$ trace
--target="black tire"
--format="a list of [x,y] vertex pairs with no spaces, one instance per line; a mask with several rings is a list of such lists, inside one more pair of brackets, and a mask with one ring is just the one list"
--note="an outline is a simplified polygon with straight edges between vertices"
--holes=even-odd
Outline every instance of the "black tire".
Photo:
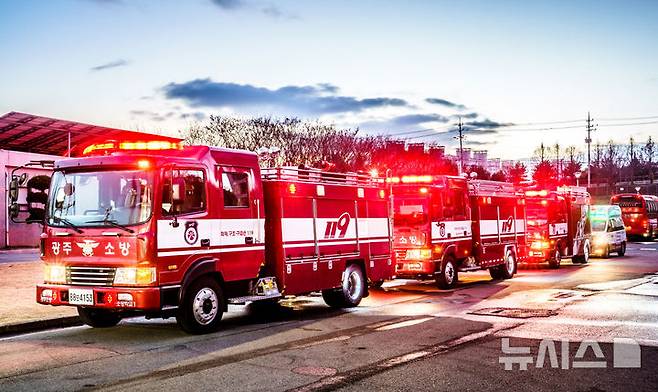
[[583,254],[578,256],[574,256],[572,260],[576,263],[579,264],[587,264],[589,261],[589,256],[590,252],[589,241],[585,241],[585,245],[583,245]]
[[617,252],[619,257],[623,257],[625,255],[626,249],[626,243],[624,240],[621,245],[619,251]]
[[446,255],[441,263],[441,268],[440,272],[435,273],[435,281],[439,289],[450,289],[454,288],[458,280],[458,273],[456,264],[454,258],[450,255]]
[[554,269],[559,269],[561,264],[562,256],[559,247],[556,246],[553,256],[549,261],[549,268]]
[[602,254],[601,257],[606,259],[610,257],[610,245],[606,245],[605,249],[604,249]]
[[333,308],[340,308],[344,307],[340,297],[340,294],[337,289],[322,290],[322,296],[325,303],[329,306]]
[[119,323],[121,319],[121,315],[116,312],[111,311],[103,309],[82,307],[77,307],[78,313],[81,319],[85,324],[95,328],[106,328],[115,326]]
[[342,275],[341,287],[337,289],[325,290],[322,293],[323,298],[328,306],[336,308],[345,308],[358,306],[365,294],[366,287],[367,283],[364,277],[363,272],[359,266],[355,264],[349,264],[346,268]]
[[370,287],[370,288],[377,289],[381,289],[382,285],[383,287],[384,280],[377,280],[379,281],[371,282]]
[[502,279],[501,272],[500,274],[500,269],[498,266],[494,266],[496,267],[489,268],[489,272],[492,279],[494,280],[498,280]]
[[185,292],[185,296],[180,305],[176,318],[179,325],[185,332],[192,334],[203,334],[216,331],[219,327],[225,305],[223,292],[218,282],[210,277],[201,277],[192,283]]

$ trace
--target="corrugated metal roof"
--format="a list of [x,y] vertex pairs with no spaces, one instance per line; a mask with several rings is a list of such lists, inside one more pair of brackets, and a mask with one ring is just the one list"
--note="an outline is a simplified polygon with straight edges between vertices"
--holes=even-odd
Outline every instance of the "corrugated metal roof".
[[85,147],[91,144],[109,140],[131,141],[136,140],[163,140],[176,142],[182,139],[165,136],[106,127],[18,112],[10,112],[0,117],[0,149],[64,156],[68,155],[70,142],[71,156],[78,156]]

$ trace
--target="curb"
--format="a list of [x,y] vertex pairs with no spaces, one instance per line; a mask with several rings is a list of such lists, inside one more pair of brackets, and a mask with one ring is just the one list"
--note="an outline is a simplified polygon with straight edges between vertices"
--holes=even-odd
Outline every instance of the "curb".
[[83,324],[81,320],[78,316],[70,316],[68,317],[63,317],[51,319],[41,320],[23,323],[6,325],[0,326],[0,337],[5,337],[33,332],[37,332],[50,329],[63,328],[82,325]]

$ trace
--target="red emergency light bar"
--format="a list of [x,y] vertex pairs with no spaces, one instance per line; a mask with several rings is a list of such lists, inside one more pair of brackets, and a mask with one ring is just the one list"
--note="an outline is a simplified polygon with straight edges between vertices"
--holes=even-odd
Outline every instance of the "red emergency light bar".
[[544,197],[548,195],[548,191],[546,190],[534,191],[536,190],[528,190],[530,191],[526,191],[525,194],[526,196],[533,197],[537,196]]
[[433,180],[433,176],[429,175],[423,175],[419,176],[413,176],[393,177],[386,178],[386,182],[391,183],[403,183],[407,184],[414,183],[431,183]]
[[83,151],[83,155],[90,155],[94,153],[104,153],[123,150],[147,150],[151,151],[158,150],[168,150],[183,149],[181,142],[161,141],[137,141],[121,142],[109,141],[103,143],[93,144],[86,147]]

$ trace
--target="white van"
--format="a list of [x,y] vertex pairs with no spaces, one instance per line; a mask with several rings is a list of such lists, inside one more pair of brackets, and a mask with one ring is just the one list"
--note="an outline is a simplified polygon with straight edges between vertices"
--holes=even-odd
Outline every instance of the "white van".
[[589,216],[591,225],[592,245],[593,255],[608,258],[611,252],[615,252],[620,256],[625,255],[627,239],[624,222],[623,223],[620,206],[616,205],[591,205]]

